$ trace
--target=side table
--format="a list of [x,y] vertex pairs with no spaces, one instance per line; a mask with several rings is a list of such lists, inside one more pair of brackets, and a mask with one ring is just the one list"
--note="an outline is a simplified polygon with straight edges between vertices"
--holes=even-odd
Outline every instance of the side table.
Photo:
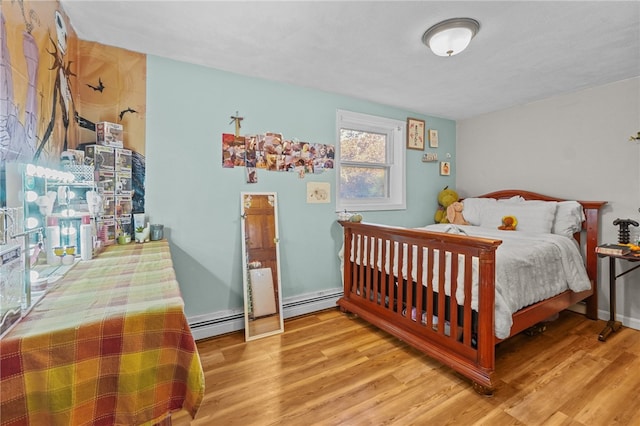
[[617,275],[616,270],[616,258],[630,262],[636,262],[640,261],[640,253],[636,254],[631,253],[622,255],[614,255],[597,253],[599,257],[609,257],[609,277],[610,297],[610,318],[604,328],[600,333],[598,337],[599,341],[605,341],[610,334],[618,330],[622,325],[620,321],[616,321],[615,306],[616,308],[616,279],[640,268],[640,264],[633,266]]

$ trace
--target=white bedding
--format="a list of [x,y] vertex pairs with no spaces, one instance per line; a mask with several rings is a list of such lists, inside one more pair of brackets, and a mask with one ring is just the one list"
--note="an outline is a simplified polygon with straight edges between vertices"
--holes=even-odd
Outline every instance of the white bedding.
[[[461,233],[473,236],[503,240],[496,253],[495,335],[499,338],[505,338],[509,336],[512,323],[512,314],[522,308],[570,289],[577,292],[592,288],[577,243],[572,239],[565,236],[553,234],[538,234],[515,231],[501,231],[494,228],[485,228],[474,226],[435,224],[420,229],[438,232]],[[477,310],[477,286],[478,274],[477,269],[478,259],[474,258],[472,263],[473,267],[472,308]],[[456,298],[461,303],[464,299],[463,279],[464,259],[461,255],[459,261],[459,276]],[[438,289],[438,252],[434,250],[434,289]],[[449,271],[451,254],[447,254],[445,292],[450,295]],[[404,251],[403,277],[407,275],[407,248],[405,244]],[[412,279],[416,281],[415,273],[416,249],[414,247],[412,274]],[[397,276],[397,263],[398,259],[396,246],[394,261],[393,274]],[[368,253],[368,263],[373,263],[373,252],[367,249]],[[423,271],[427,270],[427,255],[423,259]],[[386,273],[390,272],[388,257],[384,269]],[[426,271],[420,281],[426,286]],[[378,268],[382,269],[381,258],[377,259]]]

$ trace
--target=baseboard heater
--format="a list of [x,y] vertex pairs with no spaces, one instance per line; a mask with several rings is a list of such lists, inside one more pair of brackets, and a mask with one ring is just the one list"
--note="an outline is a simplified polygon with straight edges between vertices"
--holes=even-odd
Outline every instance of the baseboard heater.
[[[241,309],[233,309],[235,310],[220,311],[208,314],[189,317],[189,325],[195,340],[200,340],[244,329],[244,311]],[[284,319],[290,318],[315,312],[325,309],[336,307],[336,302],[343,292],[343,288],[337,288],[286,298],[283,301],[283,309]]]

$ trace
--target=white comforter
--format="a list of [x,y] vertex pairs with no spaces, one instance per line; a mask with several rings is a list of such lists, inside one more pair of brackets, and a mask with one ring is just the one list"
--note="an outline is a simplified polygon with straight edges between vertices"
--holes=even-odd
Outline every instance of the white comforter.
[[[568,289],[575,291],[582,291],[590,289],[591,285],[577,244],[574,240],[561,235],[551,234],[537,234],[515,231],[500,231],[496,229],[471,226],[437,224],[427,226],[421,229],[438,232],[459,233],[480,237],[503,240],[496,253],[495,335],[499,338],[505,338],[509,336],[512,323],[512,314],[524,307],[558,294]],[[472,263],[473,267],[472,308],[477,309],[478,258],[474,258]],[[459,264],[459,277],[456,298],[460,303],[464,300],[463,278],[464,258],[460,255]],[[434,289],[438,289],[438,263],[436,250],[433,264]],[[451,254],[447,254],[445,293],[450,294],[449,271]],[[404,246],[404,256],[403,275],[406,276],[407,264],[407,247]],[[415,273],[416,251],[414,247],[412,277],[416,281]],[[392,272],[397,276],[397,248]],[[427,257],[423,255],[423,269],[427,270]],[[389,274],[389,259],[385,259],[385,270]],[[369,263],[373,263],[373,254],[371,250],[368,257]],[[426,272],[420,281],[426,286]],[[378,267],[382,270],[381,259],[377,259]]]

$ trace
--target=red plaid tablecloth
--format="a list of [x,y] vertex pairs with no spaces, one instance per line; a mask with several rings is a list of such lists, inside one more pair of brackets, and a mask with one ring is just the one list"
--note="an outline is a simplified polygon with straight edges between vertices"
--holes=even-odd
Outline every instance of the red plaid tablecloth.
[[48,294],[0,341],[0,425],[130,425],[153,424],[163,420],[172,412],[184,408],[194,417],[204,395],[204,376],[196,346],[183,310],[183,302],[173,268],[168,242],[158,242],[109,247],[94,260],[80,262],[49,290]]

